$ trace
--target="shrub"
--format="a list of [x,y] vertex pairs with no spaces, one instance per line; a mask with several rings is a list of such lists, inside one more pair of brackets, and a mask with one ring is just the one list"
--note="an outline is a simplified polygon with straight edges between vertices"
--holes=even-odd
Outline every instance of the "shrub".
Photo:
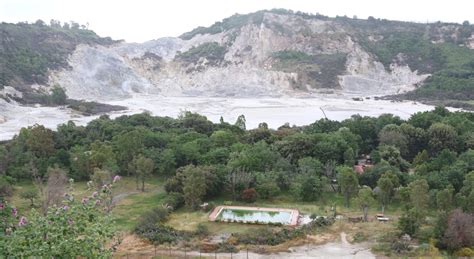
[[170,243],[174,243],[180,240],[186,239],[190,236],[187,232],[175,230],[174,228],[160,224],[151,224],[142,224],[135,226],[134,233],[143,238],[147,239],[152,242],[156,244]]
[[163,202],[163,205],[167,206],[170,210],[175,210],[181,208],[184,204],[184,197],[182,193],[172,192],[166,196],[166,197]]
[[391,247],[393,251],[394,251],[397,253],[401,253],[407,251],[409,251],[410,247],[409,244],[410,238],[406,235],[404,236],[392,243]]
[[199,223],[197,226],[196,230],[195,230],[194,234],[200,237],[205,237],[209,235],[209,231],[207,227],[207,226],[202,223]]
[[137,224],[136,228],[140,228],[144,226],[149,226],[164,222],[168,217],[169,213],[170,212],[166,209],[161,207],[157,207],[143,214],[140,218]]
[[167,193],[171,193],[173,192],[178,193],[182,193],[183,192],[182,188],[183,190],[182,182],[176,177],[171,177],[173,178],[169,178],[165,183],[165,190]]
[[255,189],[254,188],[250,188],[242,191],[241,198],[244,201],[250,203],[255,202],[257,198],[257,193]]
[[311,222],[311,223],[317,225],[315,226],[321,227],[332,226],[330,225],[334,224],[335,220],[333,217],[317,217],[316,219]]
[[367,236],[362,232],[358,232],[354,235],[353,240],[355,242],[361,242],[367,240]]
[[279,187],[275,181],[265,181],[257,186],[257,190],[259,197],[264,198],[262,199],[267,199],[271,198],[275,196],[280,192],[280,188]]
[[6,176],[0,176],[0,197],[9,196],[11,196],[13,191],[12,186],[13,182],[13,178]]
[[31,201],[30,202],[30,206],[33,207],[34,207],[34,200],[38,198],[38,193],[37,189],[29,189],[20,193],[20,197],[23,199]]
[[400,218],[398,222],[398,228],[403,232],[401,233],[407,234],[411,236],[413,236],[417,233],[418,233],[420,226],[421,225],[419,212],[413,209],[412,209],[407,212],[404,213]]
[[474,250],[468,247],[464,247],[466,248],[463,248],[455,252],[454,255],[460,257],[474,257]]

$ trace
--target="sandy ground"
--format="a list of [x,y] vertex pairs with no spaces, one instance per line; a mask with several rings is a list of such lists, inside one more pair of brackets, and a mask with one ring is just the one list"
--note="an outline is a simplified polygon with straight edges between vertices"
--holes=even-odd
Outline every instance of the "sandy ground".
[[[147,243],[133,235],[125,236],[123,243],[119,248],[119,252],[114,255],[115,258],[149,258],[156,255],[157,258],[163,257],[170,258],[194,258],[198,257],[209,258],[247,258],[266,259],[277,258],[277,259],[290,258],[362,258],[366,259],[375,258],[375,254],[371,253],[367,243],[351,244],[346,240],[346,235],[343,231],[340,235],[340,240],[329,242],[321,245],[317,244],[309,244],[291,247],[288,250],[288,252],[282,252],[266,254],[261,254],[249,251],[248,253],[244,250],[238,253],[215,253],[200,253],[197,251],[183,251],[160,249],[155,250],[153,246]],[[325,237],[314,237],[316,243],[328,241]]]
[[[113,118],[125,114],[133,114],[147,111],[154,115],[176,117],[184,111],[196,112],[207,116],[211,121],[218,122],[221,116],[228,122],[233,123],[240,114],[246,115],[247,128],[256,128],[260,122],[266,122],[271,128],[276,128],[287,122],[293,125],[306,125],[324,117],[321,107],[325,112],[328,118],[334,120],[343,120],[354,114],[377,116],[384,113],[391,113],[406,119],[412,114],[419,111],[426,111],[434,108],[430,106],[411,102],[396,102],[368,99],[361,101],[354,101],[350,99],[330,96],[314,98],[291,98],[287,97],[275,98],[230,98],[208,97],[166,97],[154,95],[143,95],[119,101],[112,101],[107,103],[125,106],[130,110],[109,114]],[[99,116],[81,116],[69,109],[54,107],[23,107],[10,105],[6,107],[0,107],[0,116],[6,121],[0,124],[0,141],[9,139],[23,127],[40,124],[55,130],[57,125],[72,120],[78,125],[83,125]]]

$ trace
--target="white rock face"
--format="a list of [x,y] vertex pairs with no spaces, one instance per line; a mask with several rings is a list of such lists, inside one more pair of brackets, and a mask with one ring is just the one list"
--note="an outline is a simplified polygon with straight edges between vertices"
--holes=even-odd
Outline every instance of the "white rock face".
[[[163,38],[139,44],[135,43],[130,44],[122,43],[109,47],[79,46],[69,60],[71,68],[56,72],[50,76],[50,85],[57,83],[64,87],[71,98],[101,101],[108,100],[117,100],[140,94],[157,94],[167,96],[224,96],[247,97],[270,96],[301,96],[318,93],[316,86],[306,85],[306,90],[296,89],[292,86],[300,79],[297,73],[277,71],[273,68],[273,53],[284,50],[298,50],[310,55],[343,53],[347,54],[346,71],[339,76],[339,85],[323,85],[341,95],[385,95],[405,92],[413,89],[414,85],[424,80],[429,75],[420,75],[406,66],[393,65],[389,72],[358,44],[354,41],[340,24],[329,21],[313,19],[305,19],[300,16],[265,13],[260,24],[249,24],[216,34],[197,35],[187,41],[179,38]],[[218,65],[212,64],[205,57],[201,57],[197,63],[183,64],[175,60],[177,52],[185,52],[196,45],[213,42],[226,47],[225,57]]]
[[347,74],[340,77],[340,81],[343,91],[349,94],[363,95],[367,96],[380,95],[385,95],[398,94],[414,90],[416,84],[425,80],[428,75],[418,75],[417,71],[413,71],[407,66],[400,66],[393,63],[390,68],[391,71],[386,71],[382,63],[376,61],[366,52],[359,46],[355,44],[350,44],[354,47],[348,56],[346,64]]

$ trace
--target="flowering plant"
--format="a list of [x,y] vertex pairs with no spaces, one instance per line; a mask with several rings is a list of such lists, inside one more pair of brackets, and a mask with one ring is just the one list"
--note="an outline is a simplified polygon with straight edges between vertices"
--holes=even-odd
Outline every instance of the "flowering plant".
[[18,216],[16,211],[5,202],[1,203],[0,215],[2,222],[0,237],[0,257],[34,257],[57,258],[74,258],[78,257],[93,258],[105,258],[110,256],[118,241],[114,239],[115,233],[113,222],[104,201],[108,201],[112,185],[106,185],[98,192],[94,192],[89,196],[76,199],[71,192],[66,194],[62,206],[53,206],[48,209],[45,215],[33,210],[26,216]]

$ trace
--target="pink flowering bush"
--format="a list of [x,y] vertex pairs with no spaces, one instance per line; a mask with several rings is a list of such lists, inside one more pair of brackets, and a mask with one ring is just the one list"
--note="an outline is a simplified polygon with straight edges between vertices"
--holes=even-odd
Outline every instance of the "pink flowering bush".
[[110,257],[114,248],[119,243],[114,239],[115,235],[114,226],[105,204],[109,198],[111,186],[106,186],[99,192],[83,198],[76,198],[70,193],[66,195],[62,206],[55,206],[48,208],[46,215],[41,214],[33,209],[28,216],[18,216],[18,213],[5,202],[0,202],[0,215],[2,222],[0,237],[0,258],[18,257],[60,258],[74,258],[78,257],[91,258],[101,258]]

